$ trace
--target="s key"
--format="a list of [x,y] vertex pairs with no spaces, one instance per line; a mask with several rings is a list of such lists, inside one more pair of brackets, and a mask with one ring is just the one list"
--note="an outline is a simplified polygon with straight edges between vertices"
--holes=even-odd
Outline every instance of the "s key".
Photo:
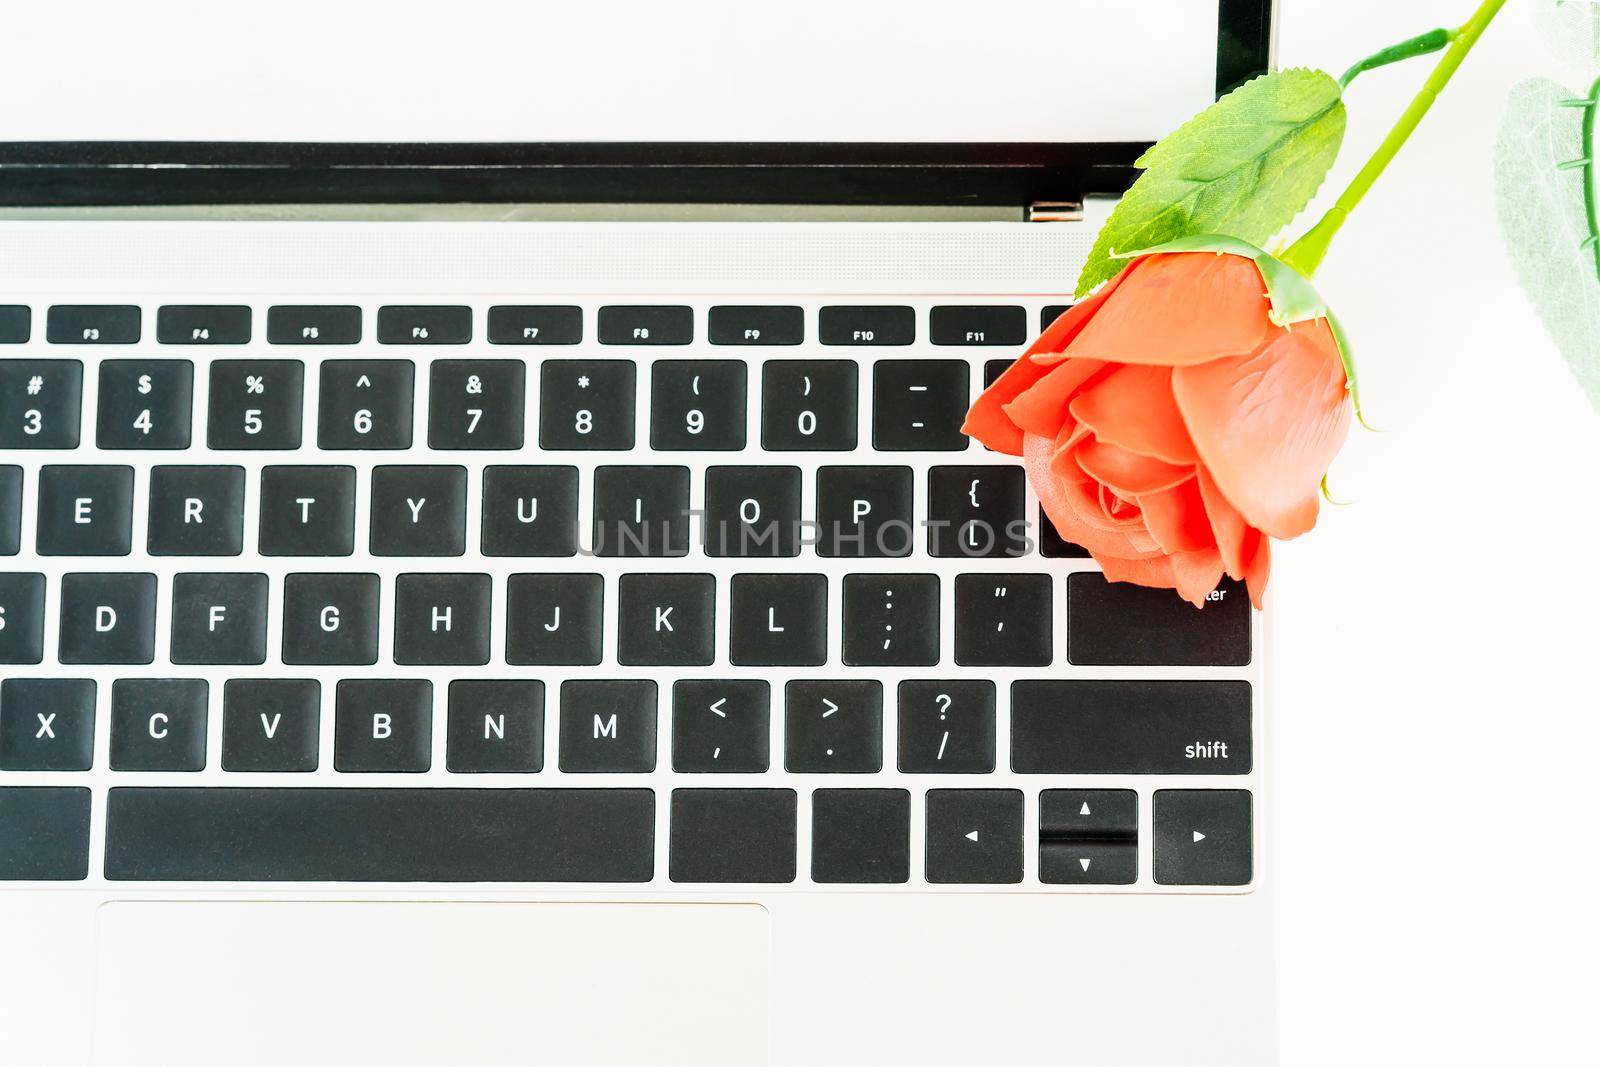
[[206,444],[212,449],[291,450],[300,448],[302,436],[303,364],[296,360],[224,360],[211,362]]
[[79,445],[81,409],[82,363],[76,360],[26,360],[0,359],[0,449],[72,449]]

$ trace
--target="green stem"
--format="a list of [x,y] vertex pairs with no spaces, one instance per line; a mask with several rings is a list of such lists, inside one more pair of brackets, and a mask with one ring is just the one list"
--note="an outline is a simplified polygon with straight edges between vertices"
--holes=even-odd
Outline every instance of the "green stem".
[[1441,29],[1433,30],[1384,49],[1360,61],[1348,69],[1339,79],[1340,88],[1345,89],[1362,73],[1413,58],[1438,52],[1448,46],[1459,35],[1459,30]]
[[1291,246],[1281,258],[1306,277],[1311,277],[1324,259],[1335,235],[1410,138],[1491,22],[1507,0],[1484,0],[1469,20],[1462,25],[1434,71],[1375,153],[1362,168],[1326,215],[1309,231]]

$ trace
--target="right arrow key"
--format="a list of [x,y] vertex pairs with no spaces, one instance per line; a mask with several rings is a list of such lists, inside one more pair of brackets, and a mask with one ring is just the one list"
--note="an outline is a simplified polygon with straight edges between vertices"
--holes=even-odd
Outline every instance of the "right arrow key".
[[1253,877],[1253,825],[1251,792],[1245,790],[1158,790],[1154,795],[1152,812],[1153,830],[1153,871],[1156,882],[1163,885],[1240,886],[1249,884]]

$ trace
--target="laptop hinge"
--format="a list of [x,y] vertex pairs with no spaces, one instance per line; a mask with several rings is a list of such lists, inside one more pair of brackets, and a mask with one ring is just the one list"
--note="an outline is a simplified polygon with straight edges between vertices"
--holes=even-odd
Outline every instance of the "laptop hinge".
[[1082,222],[1084,217],[1082,200],[1076,201],[1035,201],[1028,204],[1026,210],[1026,219],[1030,222]]

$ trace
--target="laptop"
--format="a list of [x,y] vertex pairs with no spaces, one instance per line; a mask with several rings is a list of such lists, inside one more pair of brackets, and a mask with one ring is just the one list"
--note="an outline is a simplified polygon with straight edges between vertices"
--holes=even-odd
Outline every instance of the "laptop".
[[12,57],[0,165],[0,1045],[16,1066],[240,1064],[941,1064],[1246,1065],[1273,1063],[1272,822],[1266,620],[1229,584],[1200,612],[1164,592],[1113,584],[1041,519],[1019,463],[960,434],[968,403],[1068,306],[1078,270],[1143,147],[1271,59],[1267,0],[1000,0],[956,18],[826,1],[770,20],[744,7],[499,12],[467,2],[426,23],[290,5],[249,27],[110,14],[79,42],[70,79],[43,52]]

